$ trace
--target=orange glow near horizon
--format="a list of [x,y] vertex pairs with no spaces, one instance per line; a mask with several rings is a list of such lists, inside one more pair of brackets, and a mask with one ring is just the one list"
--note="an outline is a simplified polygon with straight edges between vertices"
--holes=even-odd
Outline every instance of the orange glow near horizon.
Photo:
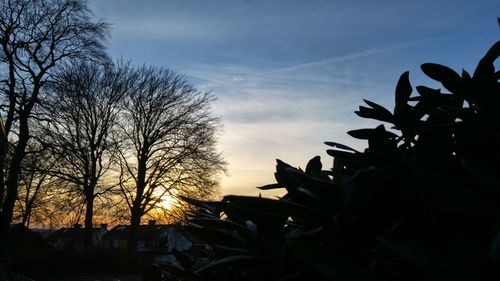
[[161,199],[161,200],[157,205],[157,207],[167,210],[169,210],[169,211],[174,209],[177,203],[177,200],[171,196],[169,195],[164,195]]

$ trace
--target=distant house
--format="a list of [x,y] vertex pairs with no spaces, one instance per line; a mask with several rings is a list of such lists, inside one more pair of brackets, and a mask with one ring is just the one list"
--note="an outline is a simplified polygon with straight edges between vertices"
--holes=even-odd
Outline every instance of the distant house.
[[[71,228],[62,228],[49,235],[46,239],[51,244],[53,248],[61,250],[66,249],[79,250],[83,249],[84,245],[84,237],[85,229],[78,224]],[[101,244],[102,236],[107,232],[106,227],[108,226],[104,224],[99,228],[93,228],[93,232],[92,241],[93,245],[99,246]]]
[[45,240],[46,240],[48,236],[49,236],[55,232],[57,231],[57,229],[49,228],[31,228],[32,231],[37,233]]
[[[137,236],[138,237],[137,250],[139,252],[151,256],[154,261],[162,261],[168,259],[168,257],[174,250],[179,251],[183,251],[191,248],[192,244],[191,240],[184,233],[179,225],[173,224],[160,225],[155,223],[155,221],[151,221],[146,225],[139,225]],[[103,247],[123,250],[127,249],[130,227],[129,225],[118,225],[102,236],[102,243]]]

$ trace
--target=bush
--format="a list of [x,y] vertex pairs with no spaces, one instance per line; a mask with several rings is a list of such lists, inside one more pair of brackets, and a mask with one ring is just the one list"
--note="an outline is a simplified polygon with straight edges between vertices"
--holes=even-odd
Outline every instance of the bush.
[[499,41],[483,57],[472,75],[465,71],[460,74],[449,68],[438,64],[425,63],[420,67],[426,75],[442,84],[446,92],[419,85],[414,96],[407,71],[400,77],[395,90],[395,107],[391,111],[369,100],[355,112],[358,116],[383,121],[384,125],[347,132],[353,137],[368,141],[368,147],[363,152],[335,142],[325,142],[332,148],[326,152],[334,158],[334,168],[328,171],[323,171],[319,156],[312,158],[303,171],[278,160],[275,175],[277,183],[265,186],[260,189],[286,188],[287,194],[278,200],[257,197],[227,196],[220,202],[200,201],[186,198],[196,209],[189,214],[189,221],[186,226],[194,238],[204,241],[211,246],[210,250],[197,254],[205,257],[206,263],[192,256],[178,253],[179,265],[161,265],[180,280],[348,280],[499,280],[500,244],[500,181],[498,177],[500,153],[500,71],[495,71],[494,62],[500,55]]

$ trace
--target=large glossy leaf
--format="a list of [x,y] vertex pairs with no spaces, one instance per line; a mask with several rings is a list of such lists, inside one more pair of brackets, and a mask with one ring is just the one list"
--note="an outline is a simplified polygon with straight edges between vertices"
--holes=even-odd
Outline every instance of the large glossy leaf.
[[420,133],[415,148],[418,158],[425,161],[429,161],[432,165],[445,164],[449,160],[453,152],[453,134],[450,125],[453,118],[441,110],[435,110],[430,113],[423,129]]
[[369,118],[381,121],[386,122],[392,123],[394,121],[394,117],[390,111],[383,107],[375,103],[368,100],[363,100],[372,108],[363,107],[365,106],[360,106],[358,111],[354,112],[359,116],[365,118]]
[[397,136],[396,135],[386,131],[384,125],[379,125],[373,130],[368,140],[370,152],[373,153],[387,153],[396,148],[396,144],[394,140]]
[[485,55],[480,61],[473,75],[473,78],[477,80],[482,80],[487,77],[492,77],[494,74],[495,69],[494,66],[494,62],[499,56],[500,58],[500,41],[498,41],[491,47]]
[[414,110],[416,118],[421,119],[425,114],[429,114],[438,108],[448,107],[449,106],[461,108],[463,103],[463,99],[455,95],[449,94],[442,94],[440,90],[422,86],[415,87],[421,96],[420,102],[415,106]]
[[412,88],[409,79],[409,72],[407,71],[402,74],[399,79],[396,87],[395,94],[395,104],[396,108],[400,107],[407,104],[408,100],[410,97],[412,92]]
[[211,245],[219,245],[228,247],[241,248],[245,249],[248,245],[240,238],[227,232],[211,228],[205,228],[194,225],[186,224],[184,227],[193,237],[199,241],[203,241]]
[[194,219],[190,219],[189,222],[190,224],[194,224],[201,227],[208,228],[212,228],[218,230],[232,231],[243,232],[250,232],[250,230],[246,228],[246,227],[236,223],[226,220],[217,219],[201,218],[196,218]]
[[359,117],[377,120],[385,122],[392,122],[392,115],[388,119],[388,116],[386,116],[375,110],[371,108],[368,108],[363,106],[359,106],[359,110],[354,112],[356,113],[355,114],[359,116]]
[[255,197],[248,196],[244,196],[228,195],[230,196],[225,196],[223,200],[227,203],[252,213],[260,214],[268,216],[285,217],[293,216],[295,217],[306,218],[317,217],[317,212],[310,208],[299,204],[283,200],[276,200],[272,199]]
[[[360,129],[348,131],[347,133],[351,136],[358,139],[363,139],[367,140],[371,138],[374,134],[379,133],[375,131],[378,129],[367,128],[365,129]],[[386,138],[395,139],[399,137],[395,134],[391,132],[387,131],[384,130],[384,137]]]
[[394,110],[394,114],[395,118],[394,121],[395,128],[402,131],[403,135],[409,135],[411,136],[414,132],[416,121],[418,120],[415,114],[413,107],[407,104],[403,104],[398,106],[395,106]]
[[471,75],[464,69],[462,69],[462,75],[461,75],[464,80],[468,81],[472,79]]
[[327,150],[327,154],[334,157],[336,159],[340,160],[345,164],[353,164],[359,166],[364,166],[368,164],[367,162],[367,158],[366,154],[362,153],[357,153],[359,152],[353,153],[339,150],[329,149],[331,150]]
[[389,110],[382,106],[376,103],[369,100],[363,99],[364,102],[373,108],[379,111],[383,111],[384,112],[388,115],[391,115],[392,117],[392,113]]
[[424,97],[431,98],[435,98],[436,100],[440,100],[437,98],[441,97],[442,94],[440,89],[435,89],[425,86],[417,86],[416,89],[419,94]]
[[435,89],[423,86],[417,86],[417,90],[422,97],[422,102],[426,102],[428,109],[426,113],[428,113],[437,108],[445,106],[452,106],[456,107],[461,108],[463,104],[463,98],[455,95],[449,94],[443,94],[439,89]]
[[426,63],[421,65],[422,71],[428,76],[437,81],[441,82],[444,87],[453,93],[458,94],[462,94],[464,84],[460,75],[450,68],[439,64],[430,63]]
[[295,170],[289,170],[290,173],[301,183],[303,188],[308,190],[317,196],[326,200],[330,199],[333,201],[338,200],[338,198],[330,198],[333,196],[341,196],[337,186],[331,180],[327,180],[316,178],[318,177],[313,177],[302,172]]
[[277,183],[273,183],[275,184],[270,184],[258,187],[257,188],[261,190],[269,190],[283,188],[283,186]]
[[329,146],[334,147],[345,150],[349,151],[358,152],[358,151],[350,147],[343,144],[338,143],[329,141],[323,143]]
[[358,129],[349,131],[346,133],[353,137],[359,139],[368,140],[370,137],[373,131],[374,130],[370,128],[367,128],[363,129]]
[[299,183],[285,171],[290,168],[293,169],[297,169],[290,165],[278,159],[276,159],[277,163],[276,168],[275,178],[278,184],[286,188],[287,191],[293,193],[296,188],[299,187]]
[[318,176],[321,174],[322,170],[322,165],[320,156],[316,156],[309,160],[309,161],[306,166],[305,173],[309,175],[313,175]]

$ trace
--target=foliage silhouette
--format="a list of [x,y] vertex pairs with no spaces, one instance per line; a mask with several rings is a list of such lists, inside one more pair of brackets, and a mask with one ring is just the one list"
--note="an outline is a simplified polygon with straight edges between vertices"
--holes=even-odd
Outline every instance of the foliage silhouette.
[[321,280],[498,280],[500,256],[500,181],[498,177],[500,151],[496,148],[500,142],[499,108],[500,104],[500,71],[495,71],[494,62],[500,55],[500,42],[496,42],[483,58],[472,75],[463,70],[460,75],[450,68],[437,64],[426,63],[420,67],[426,75],[442,84],[447,92],[419,85],[414,96],[408,72],[402,74],[396,86],[394,107],[391,111],[369,100],[355,112],[360,117],[378,120],[391,127],[388,131],[384,125],[347,132],[351,136],[368,141],[368,148],[361,152],[336,142],[325,142],[331,148],[326,152],[335,158],[332,171],[323,171],[318,156],[309,161],[305,172],[277,159],[275,176],[277,183],[259,187],[264,190],[284,187],[288,193],[278,200],[257,197],[227,196],[220,202],[201,201],[184,198],[196,208],[191,212],[186,226],[195,238],[211,245],[201,253],[178,254],[179,265],[159,265],[166,271],[179,280]]

